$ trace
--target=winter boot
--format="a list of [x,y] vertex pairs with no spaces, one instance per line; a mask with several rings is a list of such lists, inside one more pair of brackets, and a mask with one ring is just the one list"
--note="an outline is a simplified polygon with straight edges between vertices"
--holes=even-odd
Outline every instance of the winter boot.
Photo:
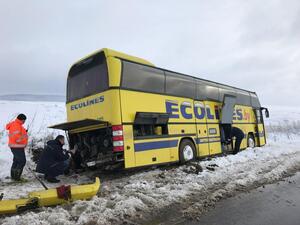
[[11,173],[10,171],[11,177],[12,180],[16,180],[17,178],[17,169],[13,168],[11,168]]
[[21,180],[21,176],[23,171],[23,169],[15,169],[15,175],[13,179],[17,181],[20,181]]

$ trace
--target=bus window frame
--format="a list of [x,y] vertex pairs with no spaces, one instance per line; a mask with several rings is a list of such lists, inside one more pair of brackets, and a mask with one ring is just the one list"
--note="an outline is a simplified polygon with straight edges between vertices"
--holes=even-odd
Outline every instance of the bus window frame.
[[[213,101],[215,102],[222,103],[222,100],[220,100],[220,88],[229,90],[235,92],[235,95],[237,95],[237,92],[244,92],[248,94],[250,99],[250,104],[245,104],[242,102],[237,103],[237,105],[240,105],[254,108],[261,107],[258,97],[255,92],[253,92],[243,89],[224,84],[219,83],[193,76],[173,71],[158,67],[137,62],[117,57],[121,62],[122,67],[121,72],[121,76],[119,89],[122,90],[126,90],[139,92],[146,93],[163,95],[167,96],[171,96],[190,99],[196,101]],[[164,93],[152,92],[151,91],[139,90],[131,88],[124,87],[122,86],[124,74],[123,65],[123,61],[129,62],[135,64],[141,65],[163,71],[165,74],[164,87],[165,85]],[[193,98],[179,95],[170,94],[166,93],[166,72],[177,74],[181,76],[185,77],[188,79],[194,79],[195,81],[195,95]],[[218,90],[218,99],[216,98],[212,98],[208,96],[204,99],[198,96],[197,83],[199,82],[203,82],[207,84],[207,86],[211,86],[217,88]],[[256,100],[256,105],[253,104],[252,99],[252,98]]]
[[[150,93],[161,94],[165,93],[166,84],[166,77],[165,72],[161,69],[154,67],[146,65],[133,62],[126,60],[121,60],[122,64],[121,78],[120,83],[120,89],[132,90],[144,92]],[[164,84],[163,85],[163,93],[158,91],[152,91],[140,89],[141,88],[131,87],[125,86],[124,81],[126,75],[125,74],[125,66],[124,62],[130,64],[141,66],[146,68],[150,68],[154,70],[160,71],[161,72],[160,75],[162,75]],[[158,72],[157,74],[159,74]]]
[[[165,90],[165,94],[168,95],[179,96],[185,98],[197,99],[196,98],[196,89],[197,91],[196,79],[192,77],[188,77],[188,79],[186,79],[184,78],[188,76],[186,76],[175,72],[165,71],[166,80],[165,81],[165,86],[166,86]],[[192,90],[191,93],[190,93],[186,95],[177,94],[174,92],[168,92],[168,78],[173,79],[176,81],[176,79],[178,80],[182,80],[185,82],[183,83],[188,83],[193,84],[194,87],[191,86],[190,89]],[[179,89],[183,88],[181,87],[177,88]],[[184,89],[185,88],[181,89],[184,90]],[[192,95],[189,94],[193,93],[192,94]],[[172,86],[171,84],[170,86]]]
[[[110,77],[109,72],[108,64],[107,63],[107,59],[103,51],[98,53],[82,61],[75,64],[70,68],[67,79],[66,97],[66,103],[68,103],[80,100],[81,99],[91,96],[101,93],[110,89],[109,82]],[[106,78],[106,84],[105,89],[104,89],[101,91],[99,91],[91,93],[86,94],[78,98],[73,98],[71,99],[69,95],[69,84],[70,86],[69,79],[73,76],[78,76],[76,75],[70,75],[72,69],[75,69],[75,67],[80,65],[80,64],[92,59],[101,55],[101,57],[104,57],[103,63],[105,64]]]

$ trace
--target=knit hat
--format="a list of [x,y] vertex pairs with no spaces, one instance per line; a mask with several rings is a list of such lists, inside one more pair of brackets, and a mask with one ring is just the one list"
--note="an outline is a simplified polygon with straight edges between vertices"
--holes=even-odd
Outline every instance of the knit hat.
[[25,120],[24,121],[28,118],[23,114],[19,114],[17,117],[17,119],[21,120]]
[[64,139],[64,136],[63,135],[59,135],[54,139],[57,140]]

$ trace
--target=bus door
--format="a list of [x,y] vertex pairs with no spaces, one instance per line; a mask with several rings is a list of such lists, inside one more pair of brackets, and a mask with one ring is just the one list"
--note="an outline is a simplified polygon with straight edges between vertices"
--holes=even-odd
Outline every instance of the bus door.
[[221,113],[221,117],[220,121],[221,125],[221,136],[222,146],[224,150],[225,151],[229,151],[231,150],[231,146],[227,142],[231,137],[231,131],[233,119],[234,112],[236,101],[236,97],[231,95],[226,95],[228,94],[224,95],[223,103]]
[[222,153],[221,142],[220,132],[219,119],[219,107],[218,103],[210,101],[205,101],[206,118],[207,122],[207,131],[209,146],[209,151],[210,155],[213,155]]
[[229,95],[225,95],[224,98],[222,109],[221,122],[221,124],[232,124],[233,118],[234,109],[236,102],[236,97],[234,96]]
[[197,154],[200,157],[206,156],[210,155],[209,148],[208,136],[207,127],[206,112],[204,103],[200,101],[194,101],[194,111],[196,122],[196,131],[197,129],[196,142],[198,151]]
[[256,135],[258,146],[262,146],[266,144],[265,130],[264,125],[262,113],[262,108],[258,108],[260,109],[254,109],[255,114],[256,118],[256,124],[255,128],[256,132]]

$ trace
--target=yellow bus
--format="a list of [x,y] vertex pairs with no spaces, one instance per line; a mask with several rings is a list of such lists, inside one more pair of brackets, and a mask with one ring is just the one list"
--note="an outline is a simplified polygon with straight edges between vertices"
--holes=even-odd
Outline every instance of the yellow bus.
[[70,148],[76,147],[84,165],[90,167],[120,163],[126,168],[131,168],[159,164],[178,162],[184,163],[193,159],[229,153],[233,149],[224,141],[223,120],[229,119],[230,124],[241,129],[246,134],[240,149],[265,145],[266,139],[262,110],[268,118],[268,110],[261,107],[259,100],[255,92],[245,90],[156,67],[151,63],[143,59],[105,48],[90,55],[76,62],[70,69],[67,80],[67,122],[50,127],[67,131]]

